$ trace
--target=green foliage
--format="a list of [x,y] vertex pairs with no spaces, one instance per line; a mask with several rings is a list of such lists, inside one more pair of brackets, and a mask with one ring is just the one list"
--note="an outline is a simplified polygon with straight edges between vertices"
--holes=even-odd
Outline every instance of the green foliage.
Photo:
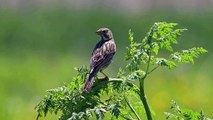
[[[200,47],[196,47],[186,50],[182,50],[182,52],[174,52],[172,45],[173,44],[177,44],[177,37],[178,37],[187,29],[175,29],[175,26],[177,26],[177,23],[172,23],[158,22],[160,23],[155,23],[151,28],[147,35],[142,41],[142,42],[138,43],[134,41],[133,33],[130,30],[129,33],[130,45],[127,49],[127,53],[126,60],[128,60],[127,68],[131,71],[135,72],[142,68],[147,64],[149,64],[153,65],[154,69],[153,70],[154,70],[159,66],[164,66],[169,68],[173,68],[177,65],[176,64],[175,62],[184,63],[194,63],[194,58],[198,58],[201,54],[205,53],[208,51]],[[165,49],[170,52],[171,52],[171,55],[166,58],[161,58],[157,57],[159,56],[160,49]],[[147,71],[147,73],[152,72],[152,70],[151,71]],[[145,69],[148,70],[150,69]]]
[[[68,120],[81,119],[88,119],[95,116],[98,120],[103,119],[105,114],[110,114],[112,119],[141,119],[138,113],[144,113],[143,109],[137,107],[137,106],[144,107],[146,115],[148,120],[152,120],[151,111],[147,102],[145,93],[144,88],[144,81],[148,75],[158,68],[161,67],[166,67],[170,69],[175,67],[177,63],[194,63],[194,58],[198,57],[202,54],[208,52],[204,49],[195,47],[191,49],[180,52],[174,52],[173,44],[177,44],[177,37],[181,35],[186,29],[176,29],[177,23],[172,23],[160,22],[154,24],[149,31],[144,39],[139,42],[135,42],[133,33],[129,30],[129,36],[130,44],[127,48],[127,52],[126,57],[127,64],[125,69],[120,69],[117,75],[118,78],[111,78],[108,80],[101,80],[97,78],[94,84],[91,92],[87,93],[83,92],[82,89],[85,80],[87,76],[88,70],[84,67],[77,69],[78,73],[77,76],[72,79],[70,83],[58,88],[49,90],[48,89],[47,94],[37,106],[38,118],[42,116],[46,116],[48,112],[56,114],[60,111],[62,113],[59,119],[63,120],[70,119]],[[171,54],[167,57],[163,58],[159,55],[163,48]],[[139,87],[132,83],[132,81],[139,81]],[[140,102],[130,103],[131,99],[136,99]]]
[[103,119],[106,112],[110,113],[112,117],[118,118],[123,117],[128,118],[128,110],[124,110],[127,112],[122,112],[126,107],[126,103],[123,96],[127,96],[131,93],[128,91],[137,89],[133,84],[126,81],[116,80],[104,81],[96,80],[95,85],[94,83],[93,89],[90,93],[86,93],[82,91],[82,88],[88,72],[88,68],[82,67],[75,70],[79,71],[78,72],[77,76],[73,78],[71,82],[70,83],[63,86],[55,89],[51,89],[47,91],[47,94],[42,100],[36,107],[38,114],[37,119],[42,116],[46,116],[49,111],[52,115],[52,113],[57,114],[62,111],[62,113],[59,119],[61,120],[65,120],[88,119],[94,116],[98,119]]
[[[69,83],[76,74],[76,70],[73,70],[73,66],[78,66],[88,63],[88,59],[92,48],[98,38],[93,32],[102,25],[107,26],[113,30],[118,46],[118,51],[112,64],[107,70],[109,73],[114,75],[119,67],[124,65],[123,57],[126,50],[125,48],[128,44],[128,36],[127,32],[130,27],[134,33],[136,40],[140,40],[155,20],[176,21],[182,26],[179,28],[186,27],[190,30],[185,32],[178,40],[177,50],[185,49],[191,46],[201,46],[208,49],[209,53],[196,60],[192,68],[187,65],[181,66],[181,69],[187,67],[190,72],[182,72],[178,80],[179,84],[190,83],[194,84],[184,84],[190,88],[185,92],[194,91],[187,97],[183,96],[178,99],[181,101],[187,101],[188,97],[197,96],[192,98],[197,100],[192,100],[188,106],[199,106],[196,101],[204,103],[206,113],[212,113],[213,102],[208,102],[205,100],[213,98],[213,94],[208,91],[213,91],[212,82],[212,59],[212,35],[213,27],[211,27],[213,16],[213,10],[207,11],[201,10],[190,12],[182,12],[175,10],[164,10],[160,9],[148,11],[143,14],[127,14],[128,11],[119,11],[112,9],[97,8],[91,9],[84,8],[80,9],[69,8],[49,5],[47,6],[34,6],[19,8],[21,7],[5,8],[0,7],[0,50],[0,96],[1,100],[0,105],[0,120],[27,120],[35,118],[35,112],[32,108],[43,96],[46,90],[58,86],[63,86],[64,82]],[[166,78],[171,77],[179,76],[179,72],[174,69],[172,74],[168,73],[160,69],[149,79],[150,82],[159,78],[154,91],[151,83],[147,82],[147,88],[149,92],[148,97],[153,102],[157,104],[161,102],[162,107],[168,104],[153,98],[151,93],[160,88],[166,88],[165,96],[175,96],[185,89],[185,87],[172,86],[168,83],[173,83],[174,81],[167,82]],[[157,105],[151,105],[159,120],[164,118],[162,114],[163,108]],[[54,120],[58,117],[50,114],[46,117],[41,119],[50,120]],[[129,99],[132,104],[137,102],[137,99]],[[196,86],[201,85],[206,86],[199,90]],[[190,79],[193,75],[196,79]],[[177,88],[175,92],[169,92]],[[168,97],[163,100],[168,101]],[[200,78],[204,80],[197,80]],[[190,77],[188,80],[186,77]],[[159,79],[164,79],[163,81]]]
[[195,48],[196,47],[192,48],[188,50],[183,50],[180,52],[176,52],[171,55],[171,59],[173,59],[179,62],[188,63],[194,63],[194,58],[197,58],[202,54],[207,52],[208,51],[201,47]]
[[207,118],[204,113],[203,111],[199,112],[195,112],[189,109],[184,109],[180,108],[180,106],[174,101],[172,101],[171,104],[172,104],[171,109],[173,111],[169,112],[165,112],[166,118],[166,119],[170,119],[183,120],[212,120],[213,118],[211,119],[212,118]]

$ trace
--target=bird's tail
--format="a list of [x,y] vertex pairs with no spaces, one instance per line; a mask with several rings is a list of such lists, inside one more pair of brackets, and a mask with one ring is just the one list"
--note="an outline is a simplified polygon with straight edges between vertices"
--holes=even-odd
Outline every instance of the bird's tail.
[[91,90],[94,80],[94,76],[89,75],[89,77],[86,82],[84,86],[83,91],[88,92]]

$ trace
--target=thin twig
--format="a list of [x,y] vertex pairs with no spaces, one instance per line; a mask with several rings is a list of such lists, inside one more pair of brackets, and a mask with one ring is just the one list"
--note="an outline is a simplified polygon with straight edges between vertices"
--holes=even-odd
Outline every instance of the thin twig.
[[119,78],[110,78],[110,80],[112,80],[123,81],[123,79]]
[[124,96],[124,99],[127,104],[133,113],[134,113],[138,120],[141,120],[139,116],[135,110],[130,103],[128,99]]
[[126,115],[121,114],[121,118],[122,117],[127,120],[132,120],[132,119],[125,116]]
[[159,67],[161,67],[159,65],[157,66],[148,72],[147,75],[148,75],[158,68]]

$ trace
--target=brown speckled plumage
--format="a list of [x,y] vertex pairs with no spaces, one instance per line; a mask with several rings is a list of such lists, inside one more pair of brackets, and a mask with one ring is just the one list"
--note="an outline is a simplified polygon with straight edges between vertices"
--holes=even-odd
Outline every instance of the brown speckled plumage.
[[94,78],[99,71],[101,71],[108,66],[111,62],[114,55],[116,51],[116,44],[115,44],[111,30],[110,30],[107,28],[101,28],[96,32],[99,36],[100,34],[101,39],[96,45],[93,51],[90,61],[90,69],[89,76],[87,80],[83,89],[84,91],[89,92],[91,89],[92,85],[94,81]]

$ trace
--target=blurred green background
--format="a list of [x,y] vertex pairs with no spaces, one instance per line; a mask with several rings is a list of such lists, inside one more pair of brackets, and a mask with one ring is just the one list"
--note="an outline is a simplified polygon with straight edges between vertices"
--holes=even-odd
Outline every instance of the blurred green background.
[[[178,27],[189,29],[179,39],[179,44],[174,50],[186,49],[195,46],[201,46],[210,51],[196,60],[194,65],[183,64],[172,70],[168,70],[164,68],[157,70],[146,80],[146,86],[147,96],[152,109],[155,114],[154,119],[165,119],[163,111],[169,111],[170,101],[175,100],[182,106],[198,111],[204,110],[208,116],[213,115],[213,79],[212,69],[213,67],[213,49],[212,45],[213,31],[213,2],[206,0],[189,1],[186,3],[182,0],[177,2],[166,0],[159,2],[155,0],[146,1],[133,0],[129,3],[128,0],[121,1],[117,0],[102,0],[104,1],[92,0],[85,1],[81,0],[42,1],[36,0],[10,0],[6,1],[0,1],[0,95],[0,120],[31,120],[35,119],[37,114],[33,107],[41,100],[47,89],[58,87],[70,81],[72,77],[76,74],[74,67],[79,67],[82,65],[89,65],[89,60],[93,47],[99,39],[94,33],[99,27],[109,27],[113,32],[118,48],[117,53],[112,64],[105,72],[111,76],[115,76],[119,68],[125,66],[124,58],[125,54],[125,49],[128,44],[128,30],[132,29],[137,40],[141,40],[154,22],[158,22],[162,21],[179,23]],[[49,115],[44,119],[55,119],[58,117]]]

